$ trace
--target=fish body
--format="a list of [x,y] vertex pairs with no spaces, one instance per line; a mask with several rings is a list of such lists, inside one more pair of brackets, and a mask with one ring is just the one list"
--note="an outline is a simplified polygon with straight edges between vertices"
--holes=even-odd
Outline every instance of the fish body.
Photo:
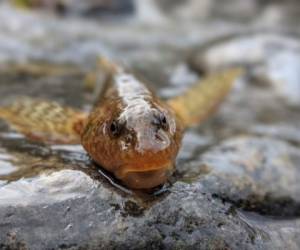
[[101,95],[101,99],[93,111],[88,118],[87,124],[81,136],[82,145],[94,160],[111,172],[113,172],[117,178],[122,180],[127,186],[137,188],[149,188],[165,182],[174,168],[174,162],[180,146],[183,130],[183,126],[175,114],[167,104],[161,101],[137,78],[132,74],[127,72],[121,68],[116,68],[109,78],[105,92]]
[[202,121],[212,113],[229,91],[236,77],[241,74],[240,70],[232,69],[209,77],[198,83],[184,94],[166,102],[161,100],[138,78],[128,71],[106,60],[102,60],[100,64],[106,73],[104,88],[92,112],[89,114],[66,107],[61,107],[59,104],[37,100],[25,99],[6,107],[0,108],[0,116],[11,124],[18,130],[32,139],[48,142],[73,143],[81,143],[92,159],[104,168],[112,173],[128,187],[136,189],[142,189],[151,188],[165,183],[174,170],[175,160],[179,150],[184,131],[187,127]]

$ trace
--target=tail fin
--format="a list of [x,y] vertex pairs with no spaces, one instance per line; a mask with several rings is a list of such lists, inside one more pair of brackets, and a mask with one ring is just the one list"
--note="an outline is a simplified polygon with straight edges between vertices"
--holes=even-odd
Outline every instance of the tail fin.
[[67,107],[63,107],[55,102],[46,102],[38,99],[20,98],[18,101],[10,105],[4,107],[0,107],[0,118],[4,119],[10,125],[19,132],[22,133],[30,139],[43,142],[54,143],[75,144],[80,143],[80,134],[88,114]]
[[187,91],[184,95],[176,97],[168,101],[168,103],[175,111],[182,120],[186,126],[194,125],[203,121],[213,112],[227,95],[231,89],[234,82],[236,78],[242,74],[242,69],[238,68],[234,68],[223,72],[212,75],[201,81]]

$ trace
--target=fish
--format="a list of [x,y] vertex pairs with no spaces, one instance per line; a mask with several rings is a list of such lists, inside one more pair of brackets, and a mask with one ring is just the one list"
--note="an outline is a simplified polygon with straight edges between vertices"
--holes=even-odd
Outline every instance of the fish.
[[242,73],[242,68],[228,69],[208,76],[195,84],[183,94],[166,101],[161,100],[154,92],[147,87],[143,80],[124,67],[103,58],[98,63],[105,74],[103,87],[95,106],[90,113],[85,112],[61,105],[55,102],[25,97],[19,99],[13,103],[0,107],[0,118],[2,118],[16,130],[25,135],[28,139],[48,143],[81,144],[88,154],[98,165],[111,173],[126,186],[133,189],[150,189],[166,183],[175,170],[175,161],[181,146],[181,142],[185,131],[190,127],[201,123],[211,116],[230,91],[235,81]]

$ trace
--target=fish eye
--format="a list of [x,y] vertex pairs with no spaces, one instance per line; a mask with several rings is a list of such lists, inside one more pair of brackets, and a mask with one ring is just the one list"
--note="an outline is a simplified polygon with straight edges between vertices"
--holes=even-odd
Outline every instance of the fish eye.
[[161,127],[165,130],[169,129],[168,128],[168,124],[166,116],[163,114],[160,116],[160,119]]
[[164,125],[168,124],[167,123],[166,117],[163,115],[161,117],[161,123]]
[[156,116],[155,117],[155,118],[153,122],[151,122],[159,128],[161,128],[165,130],[168,130],[169,127],[167,119],[165,115],[164,114],[160,114]]
[[118,122],[119,121],[113,120],[110,125],[109,127],[110,133],[113,137],[116,137],[120,135],[122,131],[122,127],[124,127]]

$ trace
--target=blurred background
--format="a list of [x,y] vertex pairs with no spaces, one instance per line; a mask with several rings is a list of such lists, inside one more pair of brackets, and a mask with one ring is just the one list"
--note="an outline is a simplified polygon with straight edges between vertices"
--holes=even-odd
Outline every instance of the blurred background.
[[147,81],[149,86],[164,100],[181,94],[194,83],[219,70],[237,66],[245,67],[245,71],[217,113],[206,122],[187,131],[177,161],[177,167],[169,191],[159,199],[151,198],[144,203],[121,192],[98,174],[97,169],[80,146],[47,145],[31,142],[10,128],[4,121],[0,121],[0,249],[16,249],[26,246],[33,249],[100,249],[114,249],[120,246],[155,249],[159,246],[182,249],[300,249],[300,24],[300,1],[296,0],[57,0],[0,0],[0,105],[15,100],[20,96],[28,96],[51,100],[87,111],[91,110],[99,88],[94,86],[93,76],[99,56],[104,56],[127,66]]

